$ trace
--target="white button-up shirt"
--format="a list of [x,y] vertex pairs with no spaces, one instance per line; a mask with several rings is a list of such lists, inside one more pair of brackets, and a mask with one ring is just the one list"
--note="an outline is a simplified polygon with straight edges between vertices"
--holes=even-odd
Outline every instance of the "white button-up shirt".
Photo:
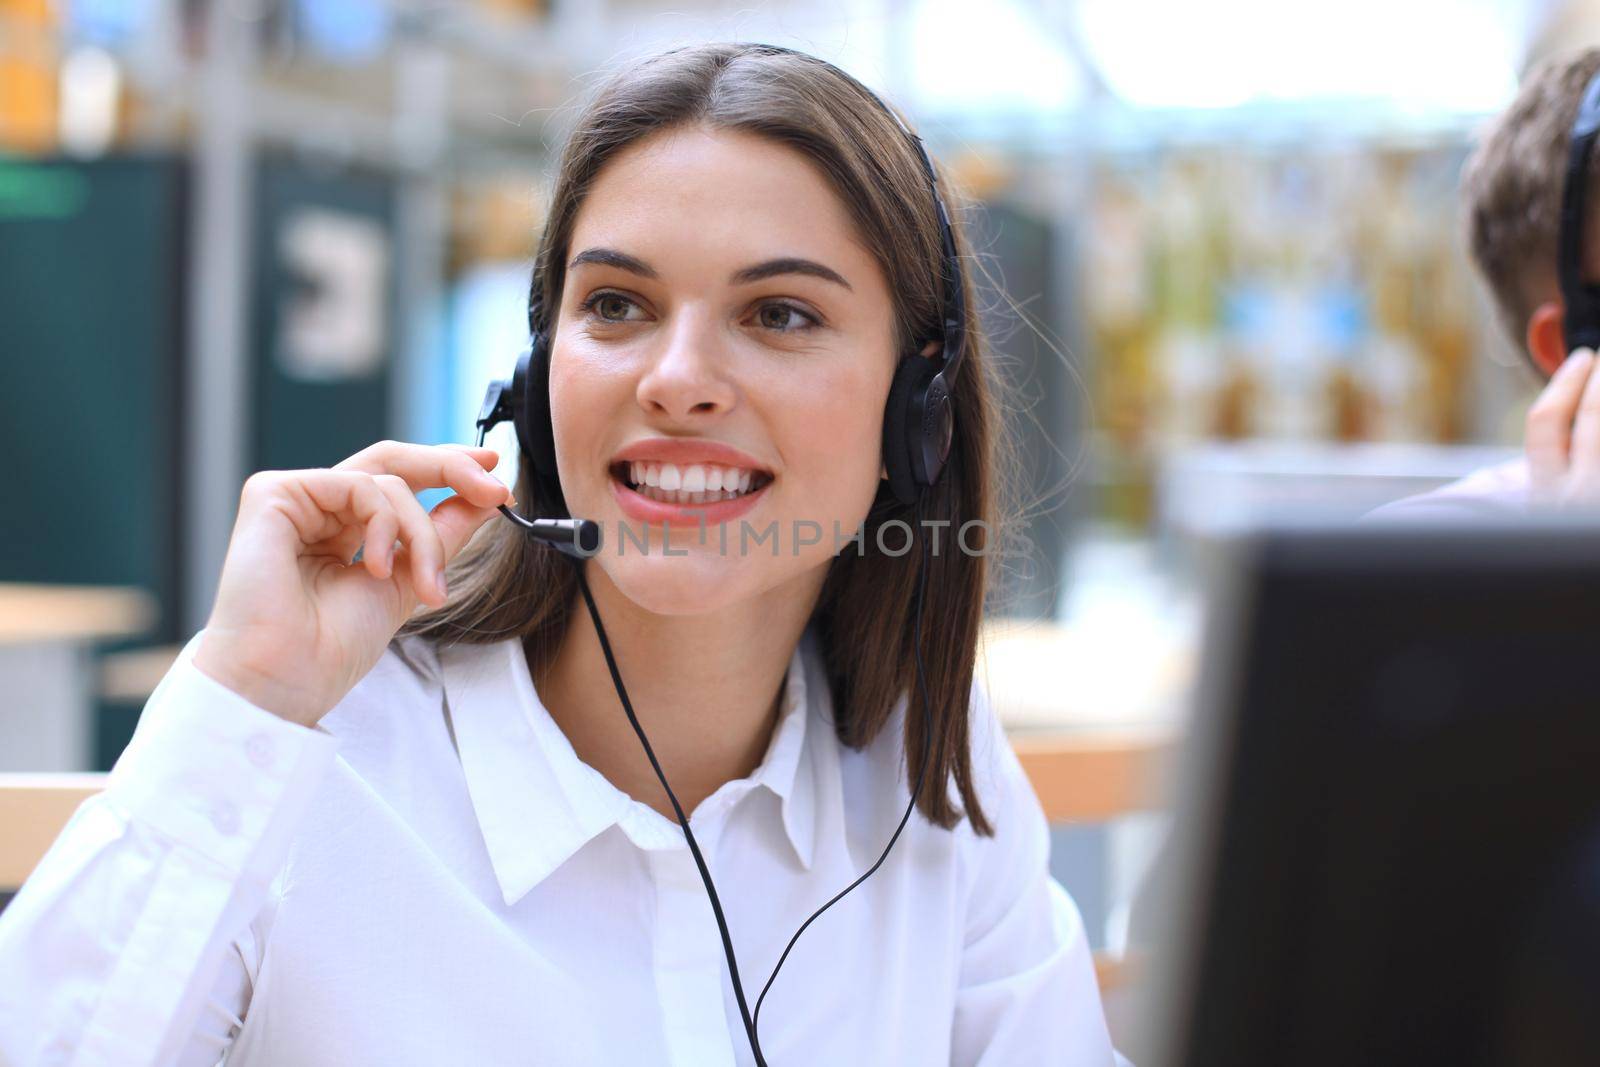
[[[679,825],[623,793],[578,757],[536,694],[519,640],[444,647],[410,637],[394,641],[378,664],[314,730],[290,723],[248,702],[192,666],[193,640],[152,697],[104,792],[83,804],[0,919],[0,1065],[102,1065],[353,1065],[527,1064],[704,1067],[752,1063],[709,903]],[[1047,871],[1048,831],[1038,803],[977,684],[973,687],[976,784],[997,836],[939,829],[916,813],[883,868],[817,921],[799,941],[761,1010],[762,1049],[771,1065],[1110,1065],[1115,1064],[1079,911]],[[900,744],[904,699],[877,741],[857,752],[838,743],[816,635],[808,630],[790,663],[774,736],[757,771],[717,789],[690,818],[721,895],[751,1005],[795,928],[878,857],[909,800]]]

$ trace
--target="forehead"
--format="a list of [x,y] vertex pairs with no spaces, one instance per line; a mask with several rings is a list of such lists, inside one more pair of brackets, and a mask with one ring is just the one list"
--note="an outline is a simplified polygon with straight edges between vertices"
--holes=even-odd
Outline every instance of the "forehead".
[[569,253],[595,245],[619,248],[670,271],[672,261],[705,260],[752,262],[780,254],[813,258],[837,269],[853,282],[866,271],[879,276],[876,260],[862,244],[853,218],[818,167],[799,151],[754,134],[692,126],[657,133],[621,151],[602,168],[575,218]]

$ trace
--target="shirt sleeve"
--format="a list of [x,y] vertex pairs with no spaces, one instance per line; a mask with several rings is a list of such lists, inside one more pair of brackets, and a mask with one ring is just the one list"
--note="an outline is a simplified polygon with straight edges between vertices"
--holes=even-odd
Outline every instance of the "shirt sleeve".
[[1494,519],[1525,514],[1533,507],[1528,466],[1525,460],[1513,459],[1478,471],[1442,487],[1385,504],[1362,516],[1362,522],[1459,521],[1488,518]]
[[335,755],[339,742],[328,733],[289,722],[248,702],[193,665],[197,634],[150,697],[129,745],[108,776],[105,790],[82,803],[0,918],[0,1063],[13,1067],[71,1063],[76,1067],[215,1063],[244,1013],[250,984],[244,961],[251,948],[249,922],[265,902],[297,828]]
[[1044,813],[983,692],[975,682],[972,751],[979,797],[994,829],[994,837],[971,837],[968,869],[973,872],[952,1035],[952,1066],[1001,1067],[1048,1065],[1055,1067],[1113,1067],[1126,1062],[1113,1050],[1096,981],[1087,934],[1074,900],[1049,874],[1049,833]]

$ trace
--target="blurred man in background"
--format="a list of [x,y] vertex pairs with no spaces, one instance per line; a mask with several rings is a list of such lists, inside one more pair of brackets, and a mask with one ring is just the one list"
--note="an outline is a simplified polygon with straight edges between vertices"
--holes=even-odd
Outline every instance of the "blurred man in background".
[[[1374,516],[1459,517],[1517,513],[1539,504],[1559,506],[1600,497],[1600,375],[1594,375],[1595,352],[1583,348],[1568,356],[1556,268],[1564,183],[1570,155],[1570,134],[1583,92],[1600,67],[1600,49],[1591,48],[1546,59],[1529,71],[1511,105],[1497,118],[1462,171],[1462,201],[1471,260],[1491,295],[1500,326],[1548,384],[1527,414],[1523,457],[1483,469],[1434,491],[1385,505]],[[1584,224],[1583,277],[1590,284],[1600,279],[1600,212],[1590,210]],[[1594,201],[1595,167],[1592,159],[1587,178]]]

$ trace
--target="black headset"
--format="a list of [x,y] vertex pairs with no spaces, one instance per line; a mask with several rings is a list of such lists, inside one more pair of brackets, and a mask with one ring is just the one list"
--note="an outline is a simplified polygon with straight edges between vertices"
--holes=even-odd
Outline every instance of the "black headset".
[[[621,705],[673,807],[707,892],[720,935],[737,1004],[757,1067],[768,1067],[759,1043],[760,1008],[799,937],[821,914],[872,875],[883,864],[913,812],[931,762],[933,725],[921,652],[923,603],[929,560],[928,540],[923,538],[916,598],[913,652],[924,717],[922,761],[903,816],[880,856],[863,874],[817,909],[791,937],[751,1011],[742,985],[732,941],[717,891],[686,816],[633,709],[584,573],[583,560],[599,549],[598,523],[568,517],[557,471],[548,393],[550,349],[549,321],[543,306],[541,280],[536,274],[530,287],[529,313],[530,345],[519,357],[511,378],[490,384],[476,422],[481,446],[489,429],[509,419],[543,497],[561,511],[562,518],[526,518],[501,505],[500,510],[531,535],[573,558],[579,584]],[[937,360],[920,355],[920,343],[900,357],[885,408],[882,452],[891,490],[898,501],[916,509],[920,521],[928,490],[936,484],[949,458],[955,425],[950,392],[964,355],[966,331],[963,271],[933,165],[921,139],[875,93],[831,63],[782,46],[750,45],[743,55],[789,55],[822,65],[870,99],[896,122],[919,154],[938,221],[942,250],[941,352]]]
[[1589,181],[1589,163],[1595,141],[1600,132],[1600,71],[1587,83],[1570,134],[1570,148],[1562,200],[1558,249],[1558,279],[1564,306],[1563,328],[1565,344],[1568,354],[1579,348],[1600,349],[1600,286],[1585,284],[1582,274],[1582,257],[1586,203]]

